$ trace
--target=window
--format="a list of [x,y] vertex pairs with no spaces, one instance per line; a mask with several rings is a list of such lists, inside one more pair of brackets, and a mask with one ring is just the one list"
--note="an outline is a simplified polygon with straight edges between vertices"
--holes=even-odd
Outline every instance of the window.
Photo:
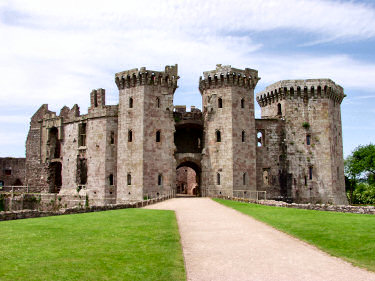
[[114,131],[111,131],[110,138],[110,144],[114,144],[115,142],[115,138]]
[[98,103],[96,90],[93,97],[94,101],[94,107],[98,107]]
[[218,108],[222,108],[222,98],[218,98]]
[[258,131],[257,136],[257,145],[258,147],[262,147],[263,145],[263,133],[260,131]]
[[129,99],[129,108],[133,108],[133,99],[131,96]]
[[162,184],[162,174],[159,174],[158,177],[158,185],[161,186]]
[[308,177],[304,176],[304,183],[306,187],[307,185],[307,178]]
[[160,108],[160,98],[158,97],[157,96],[156,101],[157,108]]
[[243,175],[242,179],[243,181],[243,185],[246,185],[246,172],[244,172]]
[[241,108],[244,108],[244,104],[245,102],[243,98],[241,100]]
[[218,129],[216,132],[216,142],[221,142],[221,133]]
[[278,113],[276,114],[281,115],[282,115],[282,107],[280,103],[278,103]]
[[131,185],[131,175],[129,172],[127,175],[127,185]]
[[110,174],[109,177],[109,185],[112,185],[110,186],[114,185],[114,178],[113,174]]
[[132,130],[129,130],[128,133],[128,142],[132,142]]
[[80,124],[79,125],[79,146],[86,146],[86,125],[87,127],[86,123],[82,123]]
[[161,133],[162,132],[158,131],[156,133],[156,142],[160,142],[161,140]]
[[220,182],[220,173],[217,173],[217,185],[218,185],[222,184]]
[[306,144],[309,145],[311,144],[311,135],[306,135]]
[[12,170],[10,169],[5,169],[4,171],[5,175],[9,175],[8,176],[12,174]]
[[4,185],[4,181],[0,181],[0,188],[1,190]]
[[242,131],[242,142],[245,142],[245,131]]
[[309,168],[309,179],[312,180],[313,172],[313,168],[311,165]]

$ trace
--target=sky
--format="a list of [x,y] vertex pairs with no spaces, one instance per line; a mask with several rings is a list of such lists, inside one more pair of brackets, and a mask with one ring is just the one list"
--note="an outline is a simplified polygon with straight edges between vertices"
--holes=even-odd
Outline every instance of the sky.
[[[343,129],[344,156],[348,155],[359,145],[374,143],[375,127],[375,1],[276,0],[216,1],[207,0],[175,1],[144,0],[140,1],[50,0],[0,0],[0,157],[25,157],[25,143],[31,116],[44,103],[49,104],[49,109],[58,113],[64,105],[71,107],[77,103],[84,115],[89,105],[89,95],[92,89],[106,88],[106,104],[118,104],[118,91],[114,81],[115,73],[130,69],[144,67],[155,71],[163,70],[166,65],[178,64],[179,76],[179,86],[174,96],[174,105],[201,106],[201,97],[197,87],[202,72],[215,69],[216,64],[231,65],[236,68],[250,68],[257,69],[261,78],[254,93],[262,91],[268,85],[283,79],[300,79],[329,78],[343,87],[347,96],[341,104]],[[256,105],[256,117],[260,117],[260,108]]]

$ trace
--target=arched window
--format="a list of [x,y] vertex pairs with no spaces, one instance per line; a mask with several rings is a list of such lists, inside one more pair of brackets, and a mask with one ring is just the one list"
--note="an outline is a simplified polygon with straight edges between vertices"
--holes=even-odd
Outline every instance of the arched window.
[[222,108],[222,98],[218,98],[218,108]]
[[222,184],[220,182],[220,173],[217,173],[217,185],[218,185]]
[[157,96],[156,101],[157,108],[160,108],[160,98],[158,97]]
[[306,135],[306,144],[309,145],[311,144],[311,135],[307,134],[309,135]]
[[241,100],[241,108],[245,108],[244,107],[245,102],[243,98]]
[[278,113],[276,114],[281,115],[282,115],[282,107],[280,103],[278,103],[277,107],[278,105]]
[[242,131],[242,142],[245,142],[245,131]]
[[131,96],[129,99],[129,108],[133,108],[133,99]]
[[161,133],[162,132],[158,131],[156,133],[156,142],[160,142],[161,140]]
[[246,172],[244,172],[243,175],[243,185],[246,185]]
[[132,142],[132,130],[129,130],[128,133],[128,142]]
[[218,129],[216,132],[216,142],[221,142],[221,133]]
[[109,180],[109,185],[112,185],[110,186],[114,185],[114,178],[113,174],[110,174],[108,178]]
[[127,175],[127,185],[131,185],[131,175],[129,172]]
[[158,185],[161,186],[162,184],[162,174],[159,174],[158,177]]

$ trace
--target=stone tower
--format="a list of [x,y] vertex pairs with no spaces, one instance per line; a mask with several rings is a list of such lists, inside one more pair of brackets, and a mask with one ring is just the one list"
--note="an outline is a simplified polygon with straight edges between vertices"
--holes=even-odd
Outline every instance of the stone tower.
[[249,194],[249,191],[256,190],[256,151],[255,128],[254,105],[254,89],[259,79],[257,71],[252,69],[239,70],[228,66],[217,65],[216,70],[204,72],[204,78],[200,77],[199,88],[202,95],[204,126],[204,139],[205,147],[202,153],[202,190],[204,195],[209,196],[221,195],[236,196]]
[[291,196],[298,202],[319,202],[339,204],[346,204],[344,171],[340,104],[345,96],[343,92],[343,88],[329,79],[313,79],[309,80],[291,80],[281,81],[268,86],[266,90],[257,94],[257,100],[261,108],[262,119],[278,119],[285,120],[285,136],[284,143],[287,150],[280,158],[285,158],[288,172],[288,184],[291,188]]
[[177,86],[178,77],[177,72],[177,65],[165,67],[165,71],[161,72],[149,70],[144,68],[128,70],[116,74],[115,79],[119,92],[118,133],[117,190],[117,202],[140,200],[149,195],[154,197],[159,194],[165,194],[175,186],[174,132],[173,105],[173,96]]

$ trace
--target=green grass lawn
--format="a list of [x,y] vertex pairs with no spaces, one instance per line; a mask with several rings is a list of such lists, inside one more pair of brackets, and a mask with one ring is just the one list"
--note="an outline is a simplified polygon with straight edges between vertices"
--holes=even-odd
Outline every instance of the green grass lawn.
[[178,228],[174,212],[170,211],[135,209],[124,209],[111,211],[9,221],[0,222],[0,280],[164,280],[186,280],[183,257]]
[[316,246],[332,255],[340,257],[356,265],[375,271],[375,215],[368,215],[344,213],[295,209],[289,208],[273,207],[219,199],[214,199],[215,201],[251,216],[289,234]]

